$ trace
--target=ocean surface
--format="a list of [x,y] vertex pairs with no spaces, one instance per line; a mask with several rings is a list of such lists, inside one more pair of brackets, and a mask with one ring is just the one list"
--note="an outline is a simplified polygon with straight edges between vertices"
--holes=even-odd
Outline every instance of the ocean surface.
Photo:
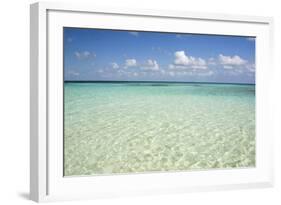
[[241,168],[255,166],[255,85],[182,83],[90,83],[64,82],[64,176],[112,174],[119,173],[137,173],[159,171],[172,171],[197,170],[219,168]]

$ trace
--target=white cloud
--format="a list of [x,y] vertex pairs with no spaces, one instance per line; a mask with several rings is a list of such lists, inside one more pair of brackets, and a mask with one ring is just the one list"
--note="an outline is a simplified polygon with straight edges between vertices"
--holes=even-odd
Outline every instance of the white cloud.
[[125,68],[132,67],[136,67],[137,66],[137,62],[136,59],[126,59],[125,64]]
[[74,54],[77,59],[82,60],[91,58],[95,58],[96,57],[95,53],[92,53],[88,51],[84,51],[80,52],[76,51]]
[[247,68],[249,72],[254,73],[255,71],[255,64],[249,64],[245,67]]
[[226,72],[231,75],[238,75],[246,73],[255,73],[255,64],[253,63],[251,63],[237,55],[232,56],[228,56],[221,54],[218,57],[218,62]]
[[209,76],[214,74],[214,72],[208,68],[210,62],[210,65],[215,65],[216,63],[214,58],[210,58],[206,61],[205,59],[198,57],[189,56],[183,51],[176,51],[174,54],[175,58],[173,64],[169,64],[168,70],[172,72],[171,73],[169,72],[167,73],[171,76],[182,76],[186,75],[199,76]]
[[216,64],[215,58],[211,57],[210,57],[207,62],[208,65],[216,65],[217,63]]
[[174,53],[175,58],[174,63],[176,65],[188,65],[190,64],[190,60],[188,56],[186,56],[184,51],[178,51]]
[[206,72],[203,72],[197,73],[197,75],[202,76],[210,76],[214,74],[214,71],[210,70]]
[[197,69],[208,69],[207,64],[205,60],[201,58],[194,58],[196,57],[186,55],[184,51],[176,51],[174,54],[175,58],[174,60],[174,64],[170,64],[169,67],[171,69],[183,70],[186,69],[188,70],[192,69],[196,70]]
[[163,75],[167,74],[165,73],[167,72],[163,69],[160,69],[160,73]]
[[156,60],[148,59],[146,63],[142,66],[142,69],[146,71],[159,71],[159,66]]
[[137,37],[139,34],[138,32],[127,32],[130,34]]
[[[238,55],[230,56],[226,56],[222,54],[219,54],[218,60],[219,58],[219,63],[222,65],[235,66],[239,66],[244,65],[248,62],[247,61],[243,59],[239,56]],[[230,67],[226,68],[229,69],[229,68]]]
[[233,69],[234,67],[230,65],[223,65],[223,68],[226,69]]
[[118,69],[119,67],[119,66],[116,62],[112,62],[114,63],[111,63],[111,65],[113,69]]
[[167,73],[171,76],[175,76],[175,72],[171,71]]

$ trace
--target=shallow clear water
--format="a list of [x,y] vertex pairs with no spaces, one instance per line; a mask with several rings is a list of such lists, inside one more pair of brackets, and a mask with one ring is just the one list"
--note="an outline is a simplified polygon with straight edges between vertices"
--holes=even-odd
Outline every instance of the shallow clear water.
[[172,171],[219,168],[250,167],[255,166],[255,85],[207,84],[146,83],[65,83],[64,122],[64,172],[65,176],[78,175],[85,175],[161,171]]

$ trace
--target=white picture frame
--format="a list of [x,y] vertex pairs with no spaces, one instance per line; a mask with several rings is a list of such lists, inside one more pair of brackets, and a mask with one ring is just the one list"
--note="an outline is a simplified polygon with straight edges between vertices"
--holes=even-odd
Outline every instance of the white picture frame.
[[[40,2],[31,5],[30,22],[30,94],[30,117],[31,121],[30,134],[30,199],[38,202],[46,201],[97,198],[149,194],[186,192],[193,191],[220,190],[228,189],[268,187],[273,186],[273,138],[271,121],[272,115],[268,109],[269,103],[266,96],[270,87],[270,82],[272,71],[273,19],[269,17],[245,16],[205,13],[200,13],[177,11],[166,11],[114,8],[98,8],[94,5],[63,3],[53,3]],[[104,176],[74,177],[63,177],[62,134],[62,84],[63,80],[62,73],[62,30],[63,26],[76,27],[88,27],[133,30],[185,32],[212,34],[256,36],[256,150],[256,168],[222,169],[217,170],[135,174]]]

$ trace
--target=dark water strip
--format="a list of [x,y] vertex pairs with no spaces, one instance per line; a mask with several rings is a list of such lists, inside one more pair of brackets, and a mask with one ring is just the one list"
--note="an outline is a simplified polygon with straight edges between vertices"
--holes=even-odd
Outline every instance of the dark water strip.
[[192,82],[174,81],[91,81],[87,80],[83,81],[74,80],[76,81],[69,80],[65,80],[64,83],[104,83],[115,84],[113,83],[120,84],[130,84],[128,83],[137,84],[173,84],[205,84],[228,85],[250,85],[255,86],[255,84],[247,83],[235,83],[217,82]]

